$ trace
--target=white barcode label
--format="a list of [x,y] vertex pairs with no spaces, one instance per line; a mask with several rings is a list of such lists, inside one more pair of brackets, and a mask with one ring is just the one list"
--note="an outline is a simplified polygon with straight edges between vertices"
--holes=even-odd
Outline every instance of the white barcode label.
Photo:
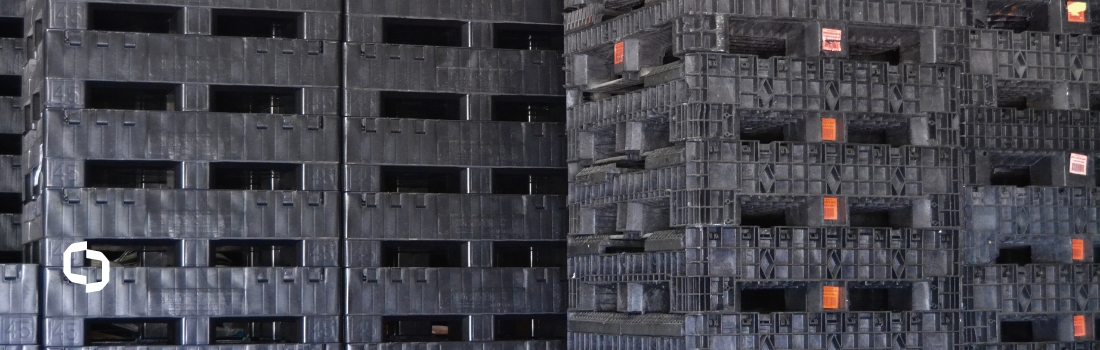
[[1071,174],[1082,175],[1087,175],[1088,171],[1088,156],[1079,154],[1073,153],[1070,156],[1069,170]]

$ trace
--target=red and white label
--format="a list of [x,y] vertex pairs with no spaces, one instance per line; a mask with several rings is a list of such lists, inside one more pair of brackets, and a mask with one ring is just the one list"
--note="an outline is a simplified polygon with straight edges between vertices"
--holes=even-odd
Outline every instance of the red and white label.
[[840,287],[832,286],[824,286],[822,296],[822,305],[823,309],[839,309],[839,303]]
[[823,200],[823,215],[825,220],[835,221],[839,219],[839,203],[838,198],[834,197],[825,197]]
[[821,32],[822,42],[822,50],[825,51],[839,52],[843,51],[842,47],[843,31],[839,29],[826,28],[822,28]]
[[837,127],[837,120],[834,118],[822,118],[821,125],[822,123],[822,141],[836,141],[837,137],[836,129]]
[[1081,261],[1085,259],[1085,243],[1083,239],[1072,239],[1071,241],[1072,255],[1072,259],[1076,261]]
[[1067,21],[1075,23],[1083,23],[1087,21],[1086,16],[1088,8],[1088,4],[1083,1],[1067,1]]
[[1071,174],[1082,175],[1088,175],[1088,156],[1080,154],[1071,153],[1070,158],[1069,171]]
[[1073,315],[1073,323],[1074,337],[1083,337],[1087,336],[1087,329],[1085,316],[1081,315]]
[[617,42],[614,46],[614,64],[619,64],[624,62],[625,58],[625,46],[624,42]]

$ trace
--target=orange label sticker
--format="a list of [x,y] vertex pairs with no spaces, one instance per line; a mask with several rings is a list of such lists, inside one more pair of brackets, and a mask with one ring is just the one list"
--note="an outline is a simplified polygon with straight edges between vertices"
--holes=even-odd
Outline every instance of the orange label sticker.
[[1083,1],[1067,1],[1067,22],[1082,23],[1086,22],[1086,15],[1088,4]]
[[834,197],[825,197],[823,201],[824,210],[823,213],[825,220],[838,220],[839,218],[838,198]]
[[821,32],[822,42],[822,50],[827,51],[839,52],[843,51],[842,46],[843,31],[839,29],[826,28],[822,28]]
[[1083,239],[1071,239],[1072,253],[1072,259],[1079,261],[1085,259],[1085,243]]
[[614,64],[619,64],[624,62],[625,58],[625,46],[624,42],[617,42],[614,46]]
[[840,287],[832,286],[823,286],[823,295],[822,304],[824,309],[839,309],[839,303]]
[[1073,318],[1073,323],[1074,337],[1083,337],[1087,336],[1087,332],[1085,316],[1081,315],[1075,315]]
[[835,118],[822,118],[821,125],[822,123],[822,141],[835,141],[837,138],[836,132],[837,122]]
[[1071,153],[1070,158],[1069,170],[1071,174],[1082,175],[1087,175],[1088,171],[1088,156],[1080,154]]

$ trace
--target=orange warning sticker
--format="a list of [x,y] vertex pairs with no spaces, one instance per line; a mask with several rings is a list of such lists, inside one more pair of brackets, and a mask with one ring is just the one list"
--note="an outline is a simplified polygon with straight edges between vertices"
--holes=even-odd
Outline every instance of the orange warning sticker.
[[1075,315],[1073,318],[1073,323],[1074,337],[1083,337],[1087,336],[1087,330],[1085,316],[1081,315]]
[[840,287],[832,286],[823,286],[823,294],[822,305],[824,309],[839,309],[839,303]]
[[827,51],[839,52],[843,51],[842,46],[843,31],[839,29],[826,28],[822,28],[821,32],[822,42],[822,50]]
[[825,220],[838,220],[839,218],[838,198],[834,197],[825,197],[823,201],[824,210],[823,213]]
[[1072,253],[1072,259],[1078,261],[1085,259],[1085,244],[1083,239],[1071,239]]
[[1083,1],[1067,1],[1067,22],[1082,23],[1086,22],[1086,16],[1088,4]]
[[1087,175],[1088,171],[1088,156],[1080,154],[1071,153],[1070,158],[1069,170],[1071,174],[1082,175]]
[[625,58],[625,46],[624,42],[617,42],[614,46],[614,64],[619,64],[624,62]]
[[822,141],[836,141],[837,137],[836,131],[837,123],[836,118],[822,118],[821,125],[822,123]]

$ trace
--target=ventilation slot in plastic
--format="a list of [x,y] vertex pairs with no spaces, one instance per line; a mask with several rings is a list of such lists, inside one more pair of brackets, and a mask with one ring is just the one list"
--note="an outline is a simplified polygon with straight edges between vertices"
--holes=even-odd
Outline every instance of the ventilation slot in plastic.
[[464,23],[460,21],[432,20],[385,18],[383,22],[383,43],[388,44],[459,47],[464,46],[463,41]]
[[787,219],[787,214],[786,210],[762,211],[747,211],[743,210],[741,213],[741,226],[752,226],[764,228],[767,228],[779,226],[788,226]]
[[220,190],[298,190],[301,186],[299,175],[301,171],[301,166],[297,164],[257,163],[210,163],[210,188]]
[[433,315],[431,316],[383,316],[382,321],[382,342],[433,342],[464,341],[465,316],[449,316]]
[[219,240],[210,242],[210,250],[211,254],[210,265],[218,267],[294,267],[299,265],[299,255],[300,249],[298,243],[294,241],[262,240]]
[[0,96],[20,97],[22,93],[22,80],[21,76],[15,75],[0,75]]
[[[0,193],[0,214],[21,214],[23,208],[22,193]],[[13,231],[18,234],[18,228]]]
[[22,134],[0,134],[0,155],[22,155]]
[[179,339],[177,320],[167,319],[84,319],[84,334],[83,345],[87,346],[138,345],[144,346],[153,345],[171,345],[179,343]]
[[988,27],[994,29],[1002,29],[1011,30],[1016,32],[1029,31],[1043,32],[1048,30],[1048,5],[1046,1],[992,0],[994,1],[988,1],[985,22]]
[[93,188],[130,188],[153,189],[172,189],[179,188],[180,183],[178,175],[179,163],[159,161],[124,161],[102,160],[87,160],[84,165],[84,187]]
[[139,110],[174,111],[178,110],[177,90],[178,86],[170,84],[138,83],[106,82],[90,82],[85,82],[85,108],[90,109]]
[[462,187],[461,180],[464,169],[460,168],[436,167],[382,167],[381,174],[382,192],[423,193],[462,193]]
[[288,114],[298,114],[298,97],[300,89],[295,88],[230,86],[210,86],[211,99],[210,104],[212,112],[239,113]]
[[564,38],[561,33],[563,32],[562,26],[548,25],[517,24],[505,23],[498,23],[493,25],[494,35],[494,48],[501,49],[532,50],[545,50],[562,51],[564,47]]
[[463,250],[464,244],[460,242],[453,242],[437,241],[433,242],[411,241],[393,241],[382,243],[381,250],[382,267],[428,267],[433,268],[464,267]]
[[567,324],[565,315],[499,315],[494,317],[494,340],[501,341],[544,340],[552,340],[565,339],[567,331]]
[[740,302],[742,312],[772,313],[775,312],[795,312],[806,311],[806,298],[807,288],[804,286],[794,286],[783,288],[747,288],[741,289]]
[[213,318],[210,320],[212,344],[261,344],[284,343],[296,343],[301,341],[301,318],[292,318],[265,317],[261,318]]
[[522,122],[543,122],[564,123],[566,116],[566,102],[564,98],[556,97],[512,96],[493,96],[492,101],[493,106],[492,113],[492,121]]
[[849,308],[850,311],[887,311],[891,312],[908,311],[913,309],[912,290],[911,286],[899,286],[897,287],[856,287],[847,289]]
[[88,3],[88,30],[98,31],[129,32],[160,34],[181,34],[181,7],[114,4]]
[[299,32],[300,13],[268,11],[216,9],[212,11],[214,22],[212,35],[220,36],[275,38],[299,38]]
[[1032,254],[1032,250],[1030,246],[1008,246],[1006,247],[999,247],[998,256],[996,260],[996,264],[1006,264],[1025,265],[1033,263]]
[[492,185],[494,194],[516,194],[539,195],[566,195],[568,190],[567,173],[562,169],[493,169]]
[[[110,262],[112,267],[169,267],[178,266],[179,262],[176,241],[120,239],[107,239],[105,240],[88,240],[88,248],[102,252]],[[85,259],[84,266],[101,267],[99,261]]]
[[552,241],[536,242],[532,241],[512,242],[502,241],[493,243],[493,267],[566,267],[566,243],[561,241]]
[[0,17],[0,38],[23,38],[24,30],[22,18],[14,17]]
[[432,93],[386,92],[381,93],[380,113],[383,118],[425,119],[438,120],[463,120],[463,95],[458,94]]
[[1001,342],[1006,343],[1050,342],[1059,341],[1058,336],[1058,327],[1056,319],[1041,319],[1037,320],[1002,320],[1000,323]]

